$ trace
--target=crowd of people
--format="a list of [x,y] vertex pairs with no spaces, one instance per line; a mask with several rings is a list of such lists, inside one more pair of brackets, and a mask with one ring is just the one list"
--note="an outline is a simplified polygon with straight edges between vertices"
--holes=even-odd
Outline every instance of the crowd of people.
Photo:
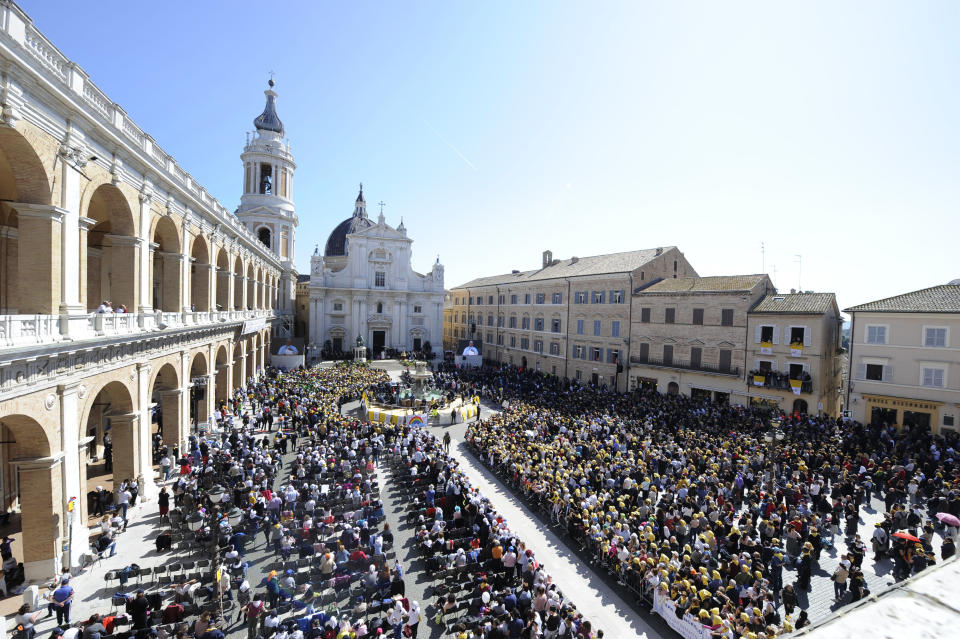
[[457,639],[538,639],[592,639],[604,637],[602,630],[594,630],[591,621],[582,616],[538,560],[536,554],[511,528],[508,519],[463,475],[455,458],[449,455],[449,436],[442,440],[421,429],[404,429],[395,448],[401,460],[398,473],[413,495],[408,518],[417,526],[416,540],[427,562],[427,572],[437,581],[448,575],[465,577],[467,581],[443,582],[434,589],[439,599],[432,605],[437,624],[449,625]]
[[[863,561],[870,542],[877,561],[892,561],[897,579],[914,574],[937,560],[935,542],[941,537],[940,558],[952,556],[957,529],[941,526],[937,513],[960,515],[960,479],[956,438],[944,439],[925,430],[864,425],[810,415],[787,415],[754,408],[698,402],[682,396],[647,393],[615,394],[530,371],[503,367],[437,373],[437,383],[501,401],[504,411],[468,426],[467,439],[487,462],[500,469],[519,490],[539,501],[552,518],[622,582],[650,601],[658,590],[674,602],[679,614],[691,614],[717,637],[772,637],[808,624],[806,609],[797,613],[799,594],[811,588],[811,577],[839,534],[846,549],[832,574],[837,605],[868,595]],[[873,530],[861,530],[861,515],[882,499],[886,513]],[[792,584],[785,577],[785,568],[797,576]]]

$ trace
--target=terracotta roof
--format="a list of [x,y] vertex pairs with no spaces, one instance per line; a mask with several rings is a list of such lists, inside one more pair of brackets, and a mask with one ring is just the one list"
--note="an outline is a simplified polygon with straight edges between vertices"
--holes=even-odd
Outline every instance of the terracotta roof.
[[831,293],[798,293],[796,294],[775,294],[766,296],[749,312],[756,313],[807,314],[823,314],[831,310],[835,303],[835,295]]
[[946,284],[916,291],[847,308],[844,312],[914,312],[937,313],[960,313],[960,285]]
[[[556,260],[549,266],[539,269],[477,278],[454,288],[458,289],[510,284],[553,279],[557,278],[591,276],[615,273],[626,273],[642,266],[659,256],[656,248],[594,256]],[[676,247],[661,247],[661,254]]]
[[762,273],[753,275],[714,276],[702,277],[668,278],[656,283],[641,291],[638,295],[643,295],[651,293],[697,293],[720,292],[735,292],[751,290],[768,277]]

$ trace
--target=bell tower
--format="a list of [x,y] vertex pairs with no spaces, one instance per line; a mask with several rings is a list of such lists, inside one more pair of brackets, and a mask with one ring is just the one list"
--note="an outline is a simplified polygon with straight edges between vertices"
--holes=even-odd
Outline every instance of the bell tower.
[[276,82],[271,78],[265,91],[266,101],[263,111],[254,121],[255,130],[248,133],[241,159],[243,167],[243,193],[236,215],[259,240],[279,257],[284,273],[280,295],[280,310],[292,312],[295,293],[296,274],[294,269],[295,253],[295,235],[298,224],[293,198],[293,178],[296,167],[285,132],[284,126],[276,112],[277,93],[273,90]]

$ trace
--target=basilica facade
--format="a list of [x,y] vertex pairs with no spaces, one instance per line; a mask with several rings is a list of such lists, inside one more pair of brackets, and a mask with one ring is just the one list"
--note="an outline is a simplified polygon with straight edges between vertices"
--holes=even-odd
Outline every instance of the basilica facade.
[[438,259],[425,275],[414,271],[411,264],[413,240],[408,235],[402,220],[396,228],[387,224],[382,211],[375,222],[368,217],[362,183],[352,215],[335,227],[328,238],[322,256],[318,246],[312,257],[309,285],[309,349],[329,355],[349,352],[360,337],[369,349],[371,357],[381,357],[389,348],[398,352],[440,350],[444,285],[444,270]]

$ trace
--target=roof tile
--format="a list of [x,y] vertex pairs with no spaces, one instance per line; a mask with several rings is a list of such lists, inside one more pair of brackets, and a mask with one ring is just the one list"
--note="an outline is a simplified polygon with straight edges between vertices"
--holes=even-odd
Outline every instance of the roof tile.
[[960,285],[950,284],[945,284],[916,291],[847,308],[844,312],[916,312],[939,313],[960,313]]

